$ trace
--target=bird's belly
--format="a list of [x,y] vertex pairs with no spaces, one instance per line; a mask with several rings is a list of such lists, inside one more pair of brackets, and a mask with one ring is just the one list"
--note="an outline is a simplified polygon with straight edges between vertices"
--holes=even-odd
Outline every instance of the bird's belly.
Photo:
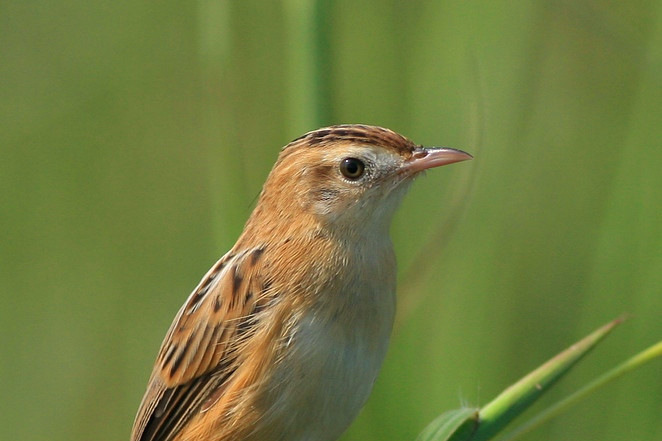
[[[368,397],[386,352],[393,316],[391,299],[382,299],[386,311],[382,310],[377,316],[358,318],[354,321],[340,321],[330,318],[324,318],[311,314],[300,319],[288,344],[287,356],[280,361],[271,382],[278,394],[270,397],[263,428],[268,432],[279,435],[273,439],[294,441],[324,441],[337,439],[355,418]],[[260,439],[272,439],[264,433]]]

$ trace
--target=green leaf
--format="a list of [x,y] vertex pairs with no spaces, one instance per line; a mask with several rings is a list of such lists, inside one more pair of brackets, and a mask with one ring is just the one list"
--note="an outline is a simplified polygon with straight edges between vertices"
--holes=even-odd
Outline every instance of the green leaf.
[[508,388],[480,410],[464,408],[444,413],[429,425],[418,437],[416,441],[482,441],[490,439],[530,406],[554,383],[566,373],[616,326],[624,320],[620,318],[603,326],[556,356]]
[[459,408],[461,409],[452,410],[444,413],[438,417],[424,429],[422,433],[418,436],[416,441],[461,441],[470,440],[478,424],[478,409],[472,408]]
[[522,413],[531,405],[560,378],[593,348],[616,326],[624,320],[619,318],[603,326],[556,356],[508,388],[496,398],[481,409],[479,413],[480,425],[471,441],[483,441],[491,438],[516,417]]
[[662,341],[661,341],[632,357],[586,385],[567,397],[544,410],[520,426],[510,432],[499,438],[500,441],[513,440],[535,428],[557,415],[601,387],[630,371],[658,358],[662,358]]

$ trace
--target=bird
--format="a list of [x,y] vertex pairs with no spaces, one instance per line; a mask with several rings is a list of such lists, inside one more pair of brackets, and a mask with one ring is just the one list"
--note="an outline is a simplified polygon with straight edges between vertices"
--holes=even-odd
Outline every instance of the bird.
[[396,261],[389,230],[393,215],[414,178],[431,168],[471,159],[471,154],[452,148],[426,148],[389,129],[369,125],[347,124],[321,128],[300,136],[282,148],[236,244],[210,268],[177,313],[161,345],[131,432],[131,441],[332,441],[341,436],[366,402],[386,353],[395,315]]

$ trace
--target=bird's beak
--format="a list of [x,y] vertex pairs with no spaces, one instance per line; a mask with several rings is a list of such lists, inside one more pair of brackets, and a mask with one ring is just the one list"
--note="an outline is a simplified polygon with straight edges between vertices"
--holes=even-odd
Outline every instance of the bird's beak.
[[405,164],[403,168],[406,172],[413,174],[427,169],[440,166],[472,159],[473,156],[463,151],[450,148],[425,148],[421,147],[415,149],[411,158]]

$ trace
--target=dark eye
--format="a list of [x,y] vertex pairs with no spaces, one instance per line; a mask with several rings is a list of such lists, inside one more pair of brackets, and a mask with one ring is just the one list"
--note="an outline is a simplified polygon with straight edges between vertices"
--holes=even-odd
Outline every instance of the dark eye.
[[360,178],[364,173],[365,169],[365,165],[361,160],[354,158],[344,158],[340,164],[340,171],[347,179],[352,180],[356,180]]

